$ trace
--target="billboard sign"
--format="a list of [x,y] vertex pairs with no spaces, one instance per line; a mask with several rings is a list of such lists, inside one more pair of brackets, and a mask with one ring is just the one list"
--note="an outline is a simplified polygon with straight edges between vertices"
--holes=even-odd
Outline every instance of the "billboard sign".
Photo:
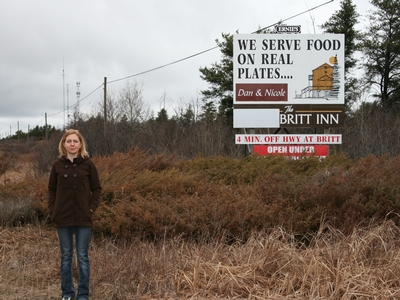
[[244,103],[249,104],[283,104],[287,105],[308,104],[344,104],[344,34],[298,34],[294,35],[288,34],[238,34],[233,36],[234,48],[233,66],[234,70],[234,104]]
[[[250,110],[246,113],[239,113],[234,119],[234,128],[252,128],[308,127],[334,127],[343,126],[344,120],[344,100],[345,96],[344,83],[344,34],[238,34],[233,37],[234,106],[234,110]],[[249,114],[263,108],[265,115],[264,122],[255,122],[243,119]],[[279,119],[279,123],[272,127],[267,120],[272,114],[274,120]],[[272,113],[267,111],[273,109]]]

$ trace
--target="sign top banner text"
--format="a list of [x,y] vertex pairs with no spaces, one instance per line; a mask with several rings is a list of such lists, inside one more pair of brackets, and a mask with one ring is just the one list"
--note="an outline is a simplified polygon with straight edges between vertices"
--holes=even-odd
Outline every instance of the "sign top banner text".
[[344,104],[344,51],[345,43],[343,34],[295,34],[236,34],[233,39],[234,47],[233,63],[234,69],[234,104],[286,104],[290,105],[303,104]]

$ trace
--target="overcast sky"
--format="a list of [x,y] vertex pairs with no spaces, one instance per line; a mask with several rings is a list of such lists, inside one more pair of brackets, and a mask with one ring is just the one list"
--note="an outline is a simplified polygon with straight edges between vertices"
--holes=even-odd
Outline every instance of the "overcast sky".
[[[201,52],[216,47],[215,39],[221,39],[221,33],[250,33],[301,13],[313,7],[320,7],[286,21],[290,25],[301,25],[302,33],[322,33],[320,27],[334,12],[340,9],[340,0],[207,0],[12,0],[0,0],[1,7],[0,12],[0,138],[15,133],[19,129],[26,133],[30,127],[45,126],[45,112],[49,124],[61,129],[66,119],[66,109],[77,102],[77,82],[80,82],[80,112],[90,114],[98,111],[103,100],[103,81],[106,76],[109,83],[108,91],[117,95],[127,81],[141,83],[144,101],[156,114],[164,104],[161,100],[165,96],[165,107],[170,111],[194,101],[198,98],[201,90],[207,89],[208,85],[200,78],[199,67],[210,67],[212,63],[219,62],[221,54],[218,48],[196,55]],[[364,16],[371,7],[368,0],[353,0],[359,13]],[[166,65],[166,66],[141,75],[133,75]],[[195,55],[176,64],[171,63]]]

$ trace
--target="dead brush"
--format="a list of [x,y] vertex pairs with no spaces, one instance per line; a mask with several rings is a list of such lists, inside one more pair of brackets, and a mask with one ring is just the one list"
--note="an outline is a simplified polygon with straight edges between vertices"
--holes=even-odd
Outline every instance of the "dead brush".
[[[156,242],[144,242],[134,238],[128,241],[97,237],[92,240],[90,250],[92,270],[91,283],[92,299],[278,299],[399,299],[400,295],[400,258],[399,245],[400,229],[391,220],[356,228],[350,235],[345,235],[326,224],[322,225],[320,231],[307,237],[307,243],[300,243],[293,234],[278,227],[268,232],[253,233],[248,240],[226,244],[223,238],[201,242],[194,242],[177,237]],[[59,251],[55,229],[36,227],[18,227],[14,228],[0,228],[0,287],[3,296],[9,299],[22,299],[28,296],[32,299],[59,299]]]
[[13,198],[0,197],[0,226],[19,226],[25,224],[34,220],[35,216],[35,212],[31,210],[32,204],[32,198],[11,197]]

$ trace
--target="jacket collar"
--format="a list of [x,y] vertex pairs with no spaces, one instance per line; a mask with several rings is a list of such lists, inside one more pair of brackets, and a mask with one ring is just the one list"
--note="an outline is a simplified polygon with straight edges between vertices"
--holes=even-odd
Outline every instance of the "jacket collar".
[[[79,156],[75,158],[74,157],[73,163],[79,164],[80,163],[87,160],[88,159],[90,158],[88,157],[86,157],[84,158],[80,156]],[[63,156],[60,156],[59,159],[60,161],[65,162],[70,162],[70,161],[67,157]]]

